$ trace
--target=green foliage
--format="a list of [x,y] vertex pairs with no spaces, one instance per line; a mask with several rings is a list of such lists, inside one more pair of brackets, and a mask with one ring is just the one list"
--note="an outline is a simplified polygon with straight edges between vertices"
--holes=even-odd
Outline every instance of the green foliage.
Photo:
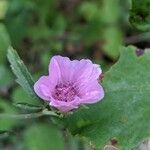
[[8,1],[4,0],[0,0],[0,11],[1,9],[0,14],[0,19],[4,19],[5,16],[8,8]]
[[150,132],[149,128],[150,124],[150,119],[149,115],[150,111],[149,107],[150,103],[149,99],[150,95],[150,68],[149,64],[150,60],[150,51],[145,51],[144,56],[137,57],[135,53],[135,48],[131,47],[121,48],[121,55],[119,60],[105,75],[103,82],[105,93],[105,98],[100,102],[96,104],[91,106],[88,110],[83,110],[81,109],[73,114],[74,115],[69,115],[63,120],[66,127],[68,127],[72,134],[76,135],[76,134],[86,138],[92,142],[98,149],[102,149],[111,139],[117,140],[117,146],[122,150],[136,149],[136,147],[140,142],[146,138],[150,137]]
[[39,105],[39,101],[38,103],[39,100],[35,100],[33,96],[32,98],[30,95],[29,96],[27,92],[24,92],[26,91],[21,88],[17,88],[13,91],[12,98],[14,104],[20,103],[24,103],[32,105]]
[[[60,42],[54,39],[56,37],[63,33],[66,27],[67,23],[65,17],[60,12],[56,10],[56,6],[57,4],[55,0],[47,0],[43,1],[35,0],[37,1],[25,0],[13,0],[9,6],[5,20],[6,20],[6,25],[9,32],[9,34],[13,42],[12,45],[19,50],[21,45],[25,43],[25,47],[29,44],[25,42],[26,40],[33,44],[32,46],[39,50],[41,45],[45,48],[44,50],[55,47],[54,41],[56,44]],[[20,50],[23,51],[24,49]]]
[[90,21],[94,19],[95,18],[99,19],[98,18],[100,17],[100,13],[99,8],[97,4],[93,2],[83,2],[79,8],[79,11],[82,16],[88,21]]
[[0,131],[7,130],[9,130],[17,123],[15,119],[13,118],[2,117],[2,116],[4,113],[8,115],[14,113],[12,114],[16,114],[17,113],[15,108],[7,102],[5,102],[7,101],[0,98]]
[[25,131],[25,137],[24,135],[26,149],[31,150],[64,150],[64,143],[63,139],[62,134],[58,129],[48,124],[38,124],[33,126],[32,126]]
[[37,112],[42,110],[42,108],[38,106],[31,105],[27,103],[15,103],[17,104],[13,104],[18,108],[19,108],[23,110],[25,110],[29,112],[31,111],[32,112]]
[[6,52],[10,44],[10,40],[9,36],[5,27],[1,22],[0,25],[0,63],[3,63],[5,61],[6,57]]
[[103,22],[109,24],[107,25],[112,25],[117,23],[119,18],[120,18],[120,5],[119,0],[110,0],[112,1],[107,0],[103,0],[102,6],[103,4],[102,11],[102,16],[101,14],[102,20]]
[[150,31],[150,0],[132,0],[132,7],[130,13],[130,21],[133,26],[140,30],[145,31]]
[[0,66],[0,88],[3,88],[1,87],[5,88],[9,86],[12,82],[12,75],[10,71],[5,67],[7,66],[1,65]]
[[120,4],[118,0],[114,0],[108,1],[110,0],[104,0],[103,2],[103,6],[101,12],[103,15],[101,17],[102,21],[104,25],[103,36],[104,42],[105,42],[103,46],[103,51],[111,58],[116,59],[119,55],[119,49],[122,43],[122,33],[120,31],[119,22],[120,16],[121,18],[120,12],[120,8],[121,8]]
[[104,31],[103,36],[105,40],[105,43],[103,47],[103,51],[111,58],[117,58],[119,55],[119,49],[121,46],[122,41],[122,37],[121,33],[118,28],[114,27],[110,27],[108,28]]
[[34,92],[33,88],[34,82],[32,78],[32,77],[28,71],[26,67],[22,61],[19,57],[16,51],[12,49],[14,48],[10,47],[9,46],[8,53],[8,59],[11,65],[12,70],[16,76],[17,78],[16,80],[23,88],[31,97],[35,99],[35,101],[38,101],[40,105],[41,101],[40,100],[35,97],[37,97],[35,93]]

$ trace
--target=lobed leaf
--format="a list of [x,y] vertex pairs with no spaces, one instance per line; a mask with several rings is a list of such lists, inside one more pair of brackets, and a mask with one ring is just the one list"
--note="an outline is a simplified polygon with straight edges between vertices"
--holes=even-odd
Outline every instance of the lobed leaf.
[[105,145],[110,142],[115,141],[116,145],[115,146],[122,150],[127,150],[136,149],[136,146],[146,138],[150,137],[150,116],[149,118],[150,110],[150,64],[149,66],[150,58],[150,51],[146,51],[143,55],[138,57],[135,52],[135,48],[133,47],[121,48],[121,55],[119,61],[106,73],[103,81],[103,85],[105,92],[105,97],[102,101],[91,106],[86,110],[81,109],[73,114],[66,117],[63,121],[66,127],[70,130],[73,135],[78,135],[82,137],[86,138],[90,141],[99,149],[103,149]]

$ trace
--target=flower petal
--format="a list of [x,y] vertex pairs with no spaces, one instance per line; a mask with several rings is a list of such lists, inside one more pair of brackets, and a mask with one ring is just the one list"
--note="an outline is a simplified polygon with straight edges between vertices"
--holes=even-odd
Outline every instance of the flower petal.
[[71,70],[71,62],[69,58],[60,56],[54,56],[54,58],[53,56],[49,65],[49,72],[50,80],[52,80],[55,85],[59,83],[66,82],[68,81]]
[[86,59],[83,59],[78,62],[76,62],[76,67],[74,69],[74,74],[72,80],[77,83],[86,83],[92,80],[97,80],[99,76],[102,72],[100,66],[92,63],[90,60]]
[[100,101],[104,96],[104,91],[102,87],[97,81],[94,81],[85,86],[80,87],[81,101],[82,99],[81,103],[94,103]]
[[78,97],[76,97],[75,100],[71,101],[72,102],[67,102],[56,100],[54,100],[53,97],[50,103],[50,106],[52,106],[56,108],[61,112],[67,112],[74,109],[77,109],[80,102]]
[[75,60],[71,61],[69,58],[60,56],[53,56],[49,65],[49,74],[50,78],[56,86],[57,83],[64,82],[82,82],[80,81],[86,82],[92,79],[98,79],[98,78],[101,73],[102,72],[100,67],[98,66],[100,65],[93,64],[90,60],[86,59],[79,60],[81,61]]
[[50,98],[52,86],[51,87],[52,83],[51,85],[50,80],[48,76],[42,76],[34,85],[34,90],[37,95],[44,100],[50,101]]

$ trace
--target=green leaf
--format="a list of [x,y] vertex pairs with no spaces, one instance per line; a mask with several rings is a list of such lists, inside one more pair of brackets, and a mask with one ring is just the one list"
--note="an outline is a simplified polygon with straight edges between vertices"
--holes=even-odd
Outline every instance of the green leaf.
[[8,114],[12,115],[10,114],[16,114],[17,113],[14,107],[9,104],[6,102],[5,101],[7,100],[4,100],[0,99],[0,131],[12,129],[11,128],[17,123],[15,119],[11,118],[7,118],[1,117],[1,114],[5,114],[10,115]]
[[91,21],[93,19],[98,16],[99,18],[100,14],[100,10],[97,4],[93,2],[89,2],[86,1],[82,2],[82,3],[79,7],[79,12],[87,21]]
[[102,16],[102,20],[105,24],[112,25],[117,23],[119,18],[120,18],[120,8],[121,10],[120,5],[120,1],[118,0],[113,0],[109,1],[103,0],[103,7],[100,9],[102,9],[101,12],[102,10],[101,14],[102,12],[101,18]]
[[0,14],[0,19],[4,19],[8,8],[8,3],[9,5],[8,1],[4,0],[1,0],[0,3],[0,11],[1,9]]
[[58,15],[55,19],[53,27],[53,32],[54,30],[55,34],[60,35],[62,35],[64,32],[66,28],[67,24],[65,17],[62,15]]
[[14,103],[27,103],[27,104],[39,106],[39,104],[38,100],[35,100],[34,98],[27,94],[27,92],[25,92],[21,87],[17,87],[19,88],[14,89],[12,96],[12,99]]
[[13,105],[23,110],[32,111],[36,111],[34,112],[39,111],[40,111],[44,108],[37,106],[32,105],[25,103],[16,103]]
[[115,27],[110,27],[106,29],[105,28],[103,35],[105,43],[103,46],[103,50],[109,57],[113,58],[117,58],[119,55],[119,48],[121,47],[122,39],[121,31],[117,28]]
[[9,131],[3,131],[5,130],[1,131],[0,129],[0,140],[3,139],[7,138],[8,136],[9,138]]
[[135,0],[132,0],[132,7],[130,13],[130,18],[129,18],[132,25],[138,29],[144,31],[150,31],[150,1],[148,0],[137,0],[139,1]]
[[37,124],[32,126],[26,130],[24,138],[25,140],[26,149],[31,150],[64,150],[64,143],[62,133],[56,128],[50,125],[44,124]]
[[8,59],[11,65],[12,70],[16,76],[17,78],[17,80],[16,80],[23,88],[28,94],[36,100],[36,102],[38,101],[39,105],[42,101],[39,100],[36,95],[33,89],[34,82],[31,75],[30,74],[27,69],[23,62],[19,57],[16,51],[11,47],[9,47],[8,52]]
[[11,42],[10,43],[10,39],[9,36],[5,27],[1,22],[0,24],[0,63],[3,63],[5,61],[6,57],[6,52]]
[[79,110],[72,115],[68,115],[67,117],[63,119],[65,126],[70,130],[72,134],[87,138],[90,141],[99,149],[103,149],[106,144],[112,139],[117,140],[117,146],[122,150],[127,150],[136,149],[136,146],[146,138],[150,137],[150,116],[149,118],[150,110],[150,74],[150,64],[149,66],[150,58],[150,51],[146,51],[142,56],[136,56],[135,49],[134,47],[121,48],[121,55],[119,61],[106,73],[103,81],[103,85],[105,92],[105,98],[98,103],[90,106],[88,110],[82,109]]
[[119,54],[119,49],[122,43],[122,32],[119,25],[120,21],[119,19],[122,18],[120,9],[121,11],[120,1],[118,0],[110,0],[112,1],[107,0],[103,0],[103,6],[101,11],[102,15],[103,28],[103,32],[102,37],[103,35],[104,44],[102,46],[103,50],[107,56],[114,59],[118,58]]
[[0,88],[3,88],[9,86],[12,82],[12,76],[11,72],[7,69],[5,65],[0,65]]

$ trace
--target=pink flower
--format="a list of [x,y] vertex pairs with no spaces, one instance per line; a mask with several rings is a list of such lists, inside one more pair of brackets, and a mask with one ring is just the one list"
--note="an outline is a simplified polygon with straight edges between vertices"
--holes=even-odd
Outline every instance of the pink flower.
[[89,60],[88,59],[76,60],[71,61],[69,58],[60,56],[54,56],[51,60],[50,64],[49,65],[49,75],[47,76],[43,76],[35,83],[34,88],[35,91],[38,96],[44,100],[48,101],[50,105],[58,109],[62,112],[67,112],[73,109],[75,109],[79,107],[79,105],[84,104],[88,104],[95,103],[101,100],[104,96],[104,91],[102,87],[98,82],[98,79],[102,71],[99,65],[95,64],[94,64]]

